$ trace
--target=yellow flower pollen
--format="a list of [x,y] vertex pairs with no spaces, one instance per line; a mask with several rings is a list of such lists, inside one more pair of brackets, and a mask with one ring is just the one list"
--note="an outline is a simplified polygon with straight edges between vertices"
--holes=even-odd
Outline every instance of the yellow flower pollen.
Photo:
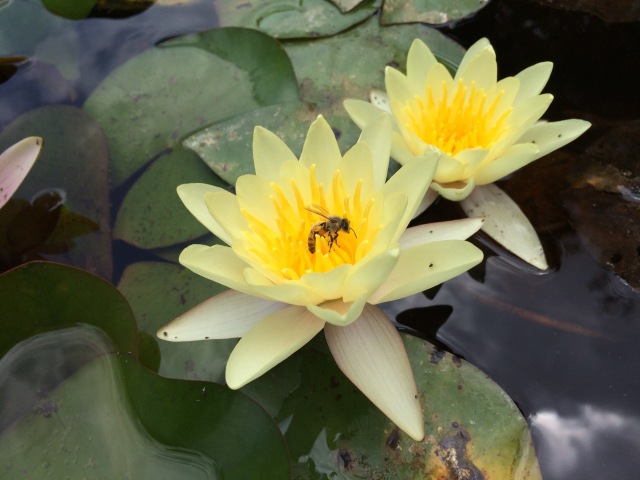
[[[306,201],[299,187],[294,179],[290,179],[286,186],[272,181],[271,186],[273,193],[270,197],[276,216],[275,220],[276,230],[270,227],[246,209],[242,209],[251,230],[243,233],[247,246],[246,250],[251,254],[273,281],[296,280],[306,273],[315,272],[326,272],[344,264],[354,264],[367,254],[380,227],[369,218],[373,211],[374,199],[362,198],[362,179],[357,183],[353,192],[346,192],[341,172],[337,170],[334,174],[326,196],[323,184],[316,181],[314,163],[309,170],[309,191],[311,195],[310,201]],[[329,213],[349,220],[352,229],[348,232],[339,231],[337,239],[330,248],[330,237],[321,231],[315,235],[315,253],[310,253],[308,246],[308,238],[313,226],[328,220],[306,208],[320,206]]]
[[498,114],[498,107],[505,92],[501,91],[488,101],[487,92],[483,89],[478,89],[473,81],[469,88],[461,78],[455,91],[449,93],[446,81],[442,83],[442,95],[440,101],[436,103],[431,85],[426,85],[424,97],[415,96],[415,102],[408,102],[404,108],[407,118],[406,127],[413,132],[426,143],[435,146],[444,152],[452,156],[463,150],[471,148],[490,148],[507,130],[506,124],[512,108],[505,108]]

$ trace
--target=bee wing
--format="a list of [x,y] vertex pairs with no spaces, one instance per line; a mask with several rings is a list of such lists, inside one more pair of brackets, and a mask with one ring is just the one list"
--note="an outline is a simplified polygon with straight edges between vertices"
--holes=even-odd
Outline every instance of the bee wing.
[[314,204],[310,206],[305,206],[305,209],[311,212],[321,216],[327,219],[329,219],[330,215],[328,211],[319,205],[315,204]]

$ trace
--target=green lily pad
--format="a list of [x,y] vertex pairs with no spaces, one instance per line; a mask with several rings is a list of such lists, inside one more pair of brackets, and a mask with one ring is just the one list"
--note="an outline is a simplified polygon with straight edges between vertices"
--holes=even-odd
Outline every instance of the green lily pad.
[[215,173],[229,183],[234,185],[239,175],[255,173],[253,161],[252,144],[255,126],[261,126],[279,135],[296,155],[300,154],[310,124],[317,117],[317,112],[309,106],[300,102],[295,102],[259,108],[208,127],[185,139],[182,145],[195,151]]
[[43,5],[52,13],[61,17],[74,20],[86,18],[96,4],[98,0],[42,0]]
[[[287,478],[289,467],[285,446],[277,427],[261,408],[244,395],[214,384],[178,381],[162,378],[146,370],[128,356],[97,355],[54,388],[44,389],[31,372],[58,374],[61,367],[69,368],[77,359],[79,352],[86,356],[86,350],[103,351],[109,348],[99,330],[84,326],[40,334],[18,345],[0,364],[4,381],[0,388],[9,405],[24,399],[13,387],[24,375],[32,377],[26,391],[41,392],[29,410],[0,434],[1,469],[10,477],[48,478],[108,478],[203,479]],[[260,449],[246,448],[256,441]]]
[[224,188],[228,186],[216,176],[192,151],[178,148],[160,156],[142,175],[128,192],[119,210],[114,227],[114,238],[121,239],[139,247],[148,249],[164,247],[203,236],[208,230],[190,214],[178,197],[175,187],[184,183],[206,183]]
[[333,37],[308,41],[282,42],[290,56],[300,83],[300,92],[303,102],[291,102],[256,109],[217,123],[195,133],[184,140],[183,145],[197,152],[217,175],[233,185],[240,175],[253,172],[252,145],[253,131],[256,125],[263,126],[281,137],[294,153],[299,154],[309,126],[318,114],[323,114],[334,130],[341,148],[344,152],[355,143],[360,134],[360,130],[347,115],[342,104],[345,98],[368,99],[371,89],[384,89],[384,67],[391,64],[404,68],[409,47],[415,38],[422,38],[443,62],[456,67],[464,53],[463,48],[434,29],[418,25],[379,27],[377,18],[373,18],[357,28]]
[[[97,225],[98,229],[89,229],[90,233],[73,237],[73,243],[68,251],[60,254],[42,252],[45,258],[81,267],[109,278],[112,270],[109,206],[109,192],[106,143],[100,126],[81,110],[74,107],[57,105],[38,108],[19,117],[0,134],[0,152],[25,137],[36,134],[44,139],[44,145],[37,163],[14,195],[16,199],[33,199],[45,192],[60,192],[63,207],[86,221],[85,226],[92,224]],[[67,215],[65,224],[58,225],[69,234],[79,233],[88,229],[76,229]],[[64,232],[58,231],[58,239]]]
[[178,265],[160,262],[139,262],[127,266],[121,278],[118,287],[130,304],[135,314],[139,330],[146,333],[153,341],[156,349],[146,349],[141,352],[141,361],[150,368],[157,369],[162,376],[175,378],[224,382],[223,374],[228,356],[237,340],[222,341],[217,345],[211,342],[178,343],[159,341],[155,333],[162,327],[186,311],[227,288],[205,279]]
[[276,38],[314,38],[333,35],[349,28],[361,22],[374,14],[381,5],[381,0],[366,0],[357,7],[352,9],[347,13],[343,13],[331,3],[325,0],[281,0],[265,2],[246,2],[239,0],[217,0],[216,9],[221,26],[239,26],[261,30]]
[[[340,372],[328,349],[322,334],[299,351],[258,379],[243,387],[242,391],[256,400],[278,421],[294,463],[293,470],[295,479],[339,478],[348,479],[375,478],[413,479],[420,478],[478,478],[504,480],[533,480],[541,477],[527,424],[516,406],[500,388],[482,372],[460,359],[437,349],[426,341],[404,334],[403,339],[411,361],[425,415],[426,438],[421,442],[415,442],[396,427]],[[229,341],[209,341],[211,362],[218,365],[229,348]],[[180,362],[169,370],[187,377],[191,373],[184,370],[184,359],[175,357],[162,362]],[[207,370],[208,361],[204,354],[198,357],[198,369]],[[194,346],[206,342],[190,342]]]
[[[101,123],[107,137],[111,159],[111,178],[114,185],[119,185],[138,169],[168,148],[178,145],[183,136],[205,125],[222,120],[265,104],[264,91],[258,88],[259,98],[255,90],[265,74],[272,79],[270,58],[261,58],[247,71],[246,60],[235,60],[253,56],[253,51],[265,48],[259,46],[270,39],[242,29],[235,29],[226,36],[227,47],[235,52],[236,57],[230,61],[208,52],[205,46],[174,46],[158,47],[135,57],[111,73],[86,101],[84,109]],[[287,95],[276,89],[274,104]],[[286,82],[280,86],[286,91],[290,87]],[[219,44],[218,48],[225,49],[225,44]]]
[[253,84],[253,94],[257,102],[261,105],[269,105],[298,99],[297,83],[291,62],[280,43],[269,36],[259,31],[241,28],[221,28],[175,38],[162,43],[163,48],[184,47],[200,48],[223,59],[232,63],[242,70],[248,73]]
[[136,352],[135,321],[131,310],[117,290],[110,284],[99,277],[78,269],[48,262],[32,262],[0,275],[0,303],[3,307],[0,311],[0,325],[4,333],[0,338],[0,356],[5,354],[11,347],[33,335],[57,329],[70,327],[80,324],[90,324],[104,331],[114,343],[117,352]]
[[423,23],[439,25],[455,22],[472,14],[484,7],[490,0],[457,0],[453,1],[447,0],[385,0],[382,11],[381,22],[385,24],[414,23]]
[[357,98],[368,100],[371,89],[384,90],[384,68],[390,64],[403,71],[406,69],[406,59],[409,48],[414,39],[419,38],[423,40],[437,57],[446,64],[457,67],[464,54],[464,49],[452,40],[436,30],[422,25],[402,25],[382,27],[378,24],[378,18],[374,17],[359,27],[329,38],[310,41],[288,42],[284,44],[294,66],[295,72],[300,84],[301,97],[304,101],[315,104],[324,112],[331,105],[335,113],[341,110],[342,102],[345,98]]
[[[114,471],[126,472],[118,478],[216,478],[201,476],[213,467],[220,477],[242,480],[248,478],[287,478],[290,467],[285,445],[276,425],[260,406],[241,393],[211,383],[175,381],[160,377],[144,368],[135,360],[136,338],[135,322],[130,307],[115,288],[100,278],[83,271],[57,264],[33,262],[0,276],[0,325],[5,333],[0,339],[0,352],[3,356],[0,366],[0,397],[7,400],[0,403],[0,426],[12,425],[0,434],[0,468],[16,477],[31,471],[31,478],[60,478],[59,471],[75,479],[85,475],[111,478]],[[185,472],[177,477],[167,472]],[[127,396],[132,405],[122,403]],[[139,476],[133,472],[152,472]]]
[[[412,479],[421,478],[478,478],[506,480],[541,479],[540,473],[526,422],[515,405],[499,387],[483,373],[464,361],[436,349],[426,341],[402,334],[411,361],[425,415],[426,438],[421,442],[415,442],[399,430],[363,396],[337,368],[321,335],[293,357],[300,362],[301,381],[292,392],[284,392],[283,406],[276,418],[284,426],[285,436],[292,458],[299,460],[294,465],[294,478],[312,479],[323,473],[328,479],[337,476],[346,479],[375,478]],[[253,383],[274,384],[272,378],[261,379]],[[278,377],[281,373],[278,366],[272,375]]]

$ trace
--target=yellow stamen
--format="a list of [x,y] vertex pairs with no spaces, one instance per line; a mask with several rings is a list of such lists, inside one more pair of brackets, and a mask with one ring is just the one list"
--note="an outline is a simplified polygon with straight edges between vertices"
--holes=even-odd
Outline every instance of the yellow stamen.
[[[243,251],[257,262],[270,279],[275,282],[297,280],[304,274],[312,272],[325,272],[344,264],[353,264],[368,254],[378,229],[371,229],[372,221],[371,215],[379,216],[379,209],[374,209],[375,199],[363,197],[364,179],[357,181],[353,192],[346,191],[341,172],[335,171],[326,194],[322,183],[317,182],[315,165],[310,165],[308,188],[292,178],[286,183],[274,182],[270,184],[273,193],[269,198],[276,216],[268,221],[245,208],[240,211],[248,219],[249,230],[244,232]],[[306,209],[315,205],[326,209],[329,215],[348,219],[349,232],[340,229],[333,233],[329,231],[329,219]],[[315,234],[311,238],[316,252],[310,253],[308,243],[312,228]],[[336,237],[333,242],[329,233]]]
[[461,79],[451,93],[446,82],[442,81],[440,101],[436,103],[436,95],[431,85],[426,85],[423,97],[417,96],[405,105],[405,126],[426,143],[437,147],[444,152],[452,156],[463,150],[471,148],[489,148],[501,138],[507,130],[508,119],[511,113],[511,107],[505,108],[500,105],[505,92],[500,91],[489,99],[485,90],[476,86],[475,81],[468,85]]

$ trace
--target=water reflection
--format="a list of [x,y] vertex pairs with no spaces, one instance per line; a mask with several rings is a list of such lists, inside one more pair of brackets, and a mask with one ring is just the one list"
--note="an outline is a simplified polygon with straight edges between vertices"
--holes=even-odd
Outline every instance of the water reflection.
[[600,451],[599,457],[607,470],[607,478],[628,478],[630,459],[635,459],[636,472],[640,467],[640,459],[637,454],[640,450],[640,420],[638,416],[619,413],[602,407],[587,404],[579,407],[578,411],[571,415],[565,415],[553,410],[542,410],[531,417],[532,434],[536,440],[537,451],[543,467],[555,478],[592,478],[592,467],[589,462],[583,461],[595,451]]
[[0,361],[0,422],[5,427],[0,434],[0,449],[3,453],[0,467],[6,478],[88,478],[213,479],[217,477],[214,461],[200,453],[166,446],[151,438],[142,427],[129,406],[118,366],[114,356],[106,354],[110,349],[104,335],[92,327],[78,327],[35,336],[17,345]]

